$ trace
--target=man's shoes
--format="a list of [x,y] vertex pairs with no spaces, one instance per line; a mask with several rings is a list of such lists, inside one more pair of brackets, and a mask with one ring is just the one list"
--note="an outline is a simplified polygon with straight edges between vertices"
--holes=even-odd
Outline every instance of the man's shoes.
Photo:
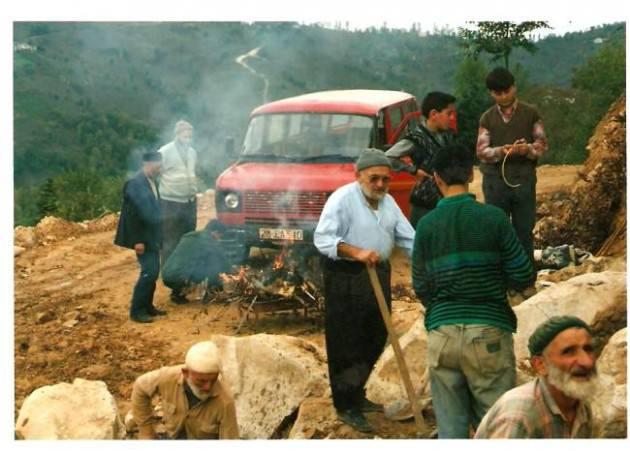
[[167,315],[167,312],[163,310],[158,309],[154,307],[153,307],[148,310],[148,315],[151,316],[163,316]]
[[363,412],[384,412],[384,406],[380,404],[375,403],[371,401],[366,398],[363,398],[363,399],[360,406],[360,410]]
[[337,415],[339,419],[350,426],[354,429],[360,432],[365,433],[369,433],[373,431],[372,427],[370,425],[367,421],[363,414],[359,410],[353,409],[349,409],[351,410],[337,411]]
[[170,298],[171,302],[172,302],[178,305],[182,305],[187,304],[189,303],[188,298],[187,300],[184,294],[178,293],[173,292],[172,294],[171,292]]
[[141,313],[134,315],[130,315],[130,319],[135,322],[142,323],[149,323],[153,322],[153,319],[146,313]]

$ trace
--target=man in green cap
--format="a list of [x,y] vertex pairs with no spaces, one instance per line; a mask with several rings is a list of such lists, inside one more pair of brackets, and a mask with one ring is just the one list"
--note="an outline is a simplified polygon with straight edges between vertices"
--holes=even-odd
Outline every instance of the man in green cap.
[[590,438],[592,434],[592,415],[588,402],[596,392],[597,383],[596,360],[593,349],[590,328],[585,322],[575,316],[553,316],[543,323],[534,331],[528,342],[531,358],[531,363],[538,376],[535,380],[506,392],[487,413],[476,432],[475,438]]
[[314,234],[314,244],[322,255],[322,262],[325,302],[325,333],[330,383],[334,406],[340,419],[360,432],[371,432],[371,427],[364,416],[364,412],[382,410],[382,406],[376,405],[366,399],[364,386],[385,345],[387,334],[369,278],[366,265],[374,267],[382,286],[387,304],[391,306],[391,272],[389,258],[395,246],[402,248],[410,255],[414,237],[414,230],[388,191],[391,175],[391,163],[382,151],[375,149],[365,149],[356,161],[356,181],[338,188],[329,198],[324,207]]

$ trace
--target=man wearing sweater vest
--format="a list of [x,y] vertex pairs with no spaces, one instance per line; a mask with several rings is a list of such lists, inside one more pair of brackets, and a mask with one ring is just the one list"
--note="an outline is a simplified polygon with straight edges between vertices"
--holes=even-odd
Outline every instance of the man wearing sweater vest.
[[[175,139],[158,150],[162,155],[163,167],[160,186],[161,196],[162,224],[162,266],[166,263],[169,257],[176,247],[180,239],[183,235],[196,229],[197,213],[196,195],[197,191],[195,170],[197,155],[191,145],[193,134],[193,125],[181,119],[175,126]],[[177,304],[184,304],[188,302],[181,290],[176,289],[171,292],[171,301]]]
[[[482,186],[485,202],[503,209],[510,218],[520,242],[533,264],[533,229],[535,224],[536,202],[536,168],[537,162],[547,149],[547,141],[542,121],[538,112],[534,107],[516,98],[516,88],[514,76],[505,68],[497,67],[486,76],[486,85],[496,104],[483,113],[480,119],[477,144],[477,155],[480,162],[480,170],[483,175]],[[527,292],[533,291],[533,285]]]
[[516,330],[516,317],[506,298],[506,289],[511,288],[520,290],[532,284],[535,276],[531,262],[525,253],[508,218],[502,210],[494,206],[479,203],[467,189],[473,177],[473,152],[460,145],[452,145],[442,149],[437,153],[433,164],[435,181],[443,196],[435,209],[420,220],[416,232],[412,257],[412,274],[414,290],[426,308],[425,325],[428,332],[427,366],[429,370],[433,407],[436,416],[439,438],[469,438],[469,426],[476,428],[486,412],[503,393],[515,386],[516,378],[512,335]]

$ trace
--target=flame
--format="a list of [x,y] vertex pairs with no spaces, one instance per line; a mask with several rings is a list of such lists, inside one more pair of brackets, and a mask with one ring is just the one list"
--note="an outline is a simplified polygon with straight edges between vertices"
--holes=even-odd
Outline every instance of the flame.
[[275,257],[273,266],[273,270],[279,270],[283,268],[284,266],[284,261],[286,256],[287,250],[286,246],[284,247],[283,247],[280,253]]
[[237,274],[233,274],[221,273],[219,274],[219,278],[224,282],[242,282],[246,281],[246,272],[247,270],[245,266],[240,266],[239,270]]

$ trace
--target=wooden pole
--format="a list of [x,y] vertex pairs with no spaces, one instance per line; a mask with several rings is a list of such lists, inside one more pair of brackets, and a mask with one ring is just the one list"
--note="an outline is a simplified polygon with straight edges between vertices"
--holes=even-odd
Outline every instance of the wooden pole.
[[376,296],[380,311],[384,321],[395,356],[397,363],[414,416],[415,423],[419,433],[422,433],[426,429],[424,419],[418,405],[409,373],[400,344],[393,328],[389,311],[387,307],[381,284],[376,273],[375,268],[366,265],[372,287]]

